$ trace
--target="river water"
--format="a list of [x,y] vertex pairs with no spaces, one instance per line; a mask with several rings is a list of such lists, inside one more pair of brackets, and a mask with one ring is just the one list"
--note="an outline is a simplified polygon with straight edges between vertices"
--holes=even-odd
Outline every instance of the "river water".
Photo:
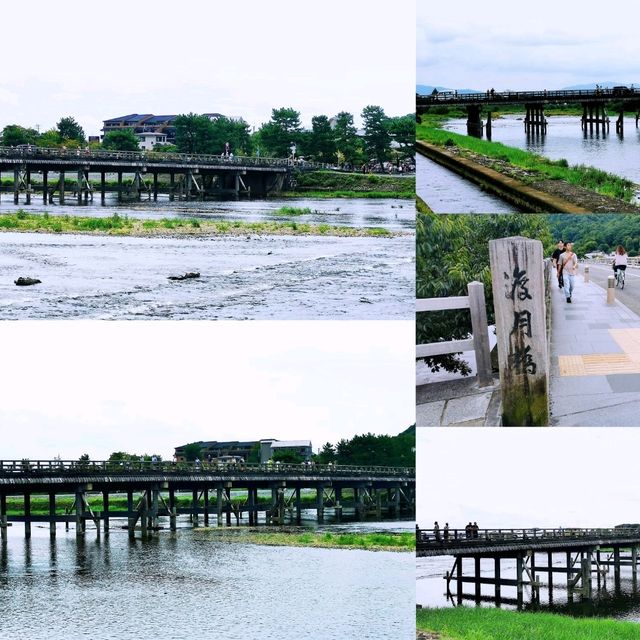
[[129,541],[126,531],[115,529],[98,541],[91,529],[77,542],[74,531],[67,533],[59,526],[56,540],[50,541],[48,529],[35,526],[31,540],[25,540],[18,524],[9,530],[8,542],[0,547],[0,637],[39,640],[88,638],[104,640],[155,637],[176,639],[221,637],[231,640],[332,640],[339,639],[408,640],[415,637],[413,580],[414,556],[410,553],[261,546],[220,541],[210,530],[181,528],[176,532],[162,531],[149,542]]
[[[145,238],[0,232],[0,319],[68,318],[111,319],[410,319],[414,292],[414,247],[415,209],[411,201],[327,200],[302,201],[294,205],[312,207],[319,212],[294,219],[354,226],[381,226],[409,232],[401,237],[262,236],[254,235],[193,238],[149,237]],[[172,217],[181,215],[233,219],[284,219],[271,213],[276,206],[271,202],[249,202],[165,203],[165,207],[146,203],[105,208],[95,205],[86,207],[68,206],[59,208],[70,215],[119,215]],[[22,275],[40,279],[43,283],[32,287],[16,287],[13,281]],[[166,278],[192,271],[200,272],[201,278],[175,282]],[[15,206],[2,203],[3,211],[12,210]]]
[[416,153],[416,189],[418,194],[429,206],[436,213],[513,213],[515,208],[501,199],[486,192],[476,185],[418,153]]
[[[600,616],[640,622],[640,588],[633,584],[630,567],[622,566],[621,571],[620,589],[615,588],[612,568],[598,591],[595,573],[593,577],[593,592],[594,598],[591,603],[581,602],[579,595],[574,595],[574,602],[569,602],[567,597],[566,578],[557,573],[554,576],[553,594],[550,602],[547,574],[539,569],[536,572],[542,583],[540,590],[540,604],[533,605],[531,601],[531,591],[529,587],[524,586],[524,608],[561,613],[574,616]],[[452,570],[454,558],[447,556],[438,557],[420,558],[416,559],[416,601],[419,605],[434,607],[445,607],[454,606],[457,602],[447,599],[445,573]],[[515,578],[515,560],[505,560],[501,564],[501,577],[506,578]],[[481,575],[493,578],[494,565],[492,559],[481,561]],[[503,598],[517,598],[516,587],[503,586],[500,591]],[[488,597],[494,595],[494,585],[481,585],[481,594]],[[464,566],[465,575],[473,575],[473,560],[466,560]],[[464,586],[464,593],[474,595],[474,585],[467,582]],[[472,598],[463,600],[464,606],[477,606]],[[564,566],[559,554],[554,559],[554,565]],[[502,603],[501,608],[516,609],[515,604]],[[481,601],[482,606],[495,607],[494,603],[487,601]],[[451,590],[455,593],[455,582],[451,582]],[[541,562],[546,562],[546,553],[543,560],[541,553]]]

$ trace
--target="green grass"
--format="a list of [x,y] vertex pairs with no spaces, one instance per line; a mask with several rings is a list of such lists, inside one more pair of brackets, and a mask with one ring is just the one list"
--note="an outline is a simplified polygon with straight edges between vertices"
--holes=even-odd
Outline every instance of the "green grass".
[[[160,235],[166,233],[192,235],[240,235],[250,233],[269,235],[327,235],[343,237],[382,236],[394,236],[399,234],[380,228],[359,228],[321,224],[310,224],[291,221],[271,221],[255,222],[233,221],[208,221],[185,218],[165,218],[157,220],[140,220],[116,215],[106,218],[67,216],[52,216],[47,213],[41,214],[33,214],[20,210],[14,213],[0,215],[0,230],[15,231],[36,231],[56,233],[81,233],[130,236]],[[306,213],[309,209],[301,209]]]
[[635,191],[633,182],[610,173],[584,165],[568,166],[568,162],[564,159],[554,161],[542,156],[498,143],[445,131],[423,123],[417,127],[417,138],[438,146],[453,146],[520,167],[532,172],[541,178],[565,181],[605,195],[618,198],[629,202],[633,199]]
[[311,209],[307,207],[302,208],[302,207],[283,206],[276,210],[274,213],[278,215],[285,215],[289,216],[296,215],[307,215],[312,213]]
[[292,191],[279,193],[276,197],[291,198],[299,198],[303,195],[310,198],[317,199],[344,198],[382,199],[386,198],[401,199],[412,199],[415,195],[415,183],[408,185],[409,178],[407,181],[407,189],[403,191],[350,191],[346,190],[324,191],[308,191],[300,192]]
[[387,534],[373,533],[356,534],[352,533],[320,533],[316,532],[296,533],[274,532],[252,532],[226,539],[236,542],[274,546],[286,546],[332,548],[374,550],[397,551],[415,551],[415,533],[391,533]]
[[635,640],[640,639],[640,624],[597,618],[573,618],[556,614],[520,612],[486,608],[457,607],[459,608],[430,608],[417,610],[417,630],[429,631],[441,634],[442,640]]

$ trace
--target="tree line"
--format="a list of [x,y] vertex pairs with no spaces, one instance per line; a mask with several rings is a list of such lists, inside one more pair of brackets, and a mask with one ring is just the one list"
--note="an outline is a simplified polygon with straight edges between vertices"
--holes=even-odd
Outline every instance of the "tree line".
[[[221,116],[212,117],[193,113],[179,115],[175,119],[175,144],[156,146],[156,151],[220,155],[225,154],[287,158],[293,156],[311,161],[359,167],[364,164],[375,163],[381,166],[388,161],[401,161],[412,156],[415,138],[415,118],[413,114],[397,117],[387,116],[381,106],[369,105],[362,110],[363,136],[358,135],[352,114],[343,110],[332,119],[325,115],[313,116],[311,129],[303,129],[300,119],[300,112],[290,107],[272,109],[271,119],[253,132],[247,121]],[[85,132],[72,116],[61,118],[55,128],[42,132],[14,124],[5,126],[0,135],[0,145],[7,146],[32,145],[42,147],[59,147],[74,148],[87,145]],[[105,133],[102,142],[90,142],[89,147],[111,150],[134,151],[139,150],[139,140],[132,128],[123,128]]]

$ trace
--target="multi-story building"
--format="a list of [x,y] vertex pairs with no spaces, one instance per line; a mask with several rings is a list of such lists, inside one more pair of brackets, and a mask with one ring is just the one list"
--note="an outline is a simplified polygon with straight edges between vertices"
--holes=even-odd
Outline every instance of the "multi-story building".
[[[245,461],[249,458],[249,454],[259,445],[259,458],[261,463],[265,463],[272,458],[276,451],[291,451],[305,460],[310,460],[312,455],[312,444],[310,440],[282,441],[274,439],[264,439],[259,441],[228,441],[224,442],[212,441],[200,441],[194,444],[199,444],[201,455],[201,460],[206,461],[219,459],[223,457],[230,457],[241,458]],[[187,444],[175,447],[175,458],[178,463],[186,460],[185,451]]]

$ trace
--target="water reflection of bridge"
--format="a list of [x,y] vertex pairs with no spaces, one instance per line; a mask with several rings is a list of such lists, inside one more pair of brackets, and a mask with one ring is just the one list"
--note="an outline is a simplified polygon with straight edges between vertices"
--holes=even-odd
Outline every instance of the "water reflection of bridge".
[[[3,170],[13,173],[12,189],[14,202],[18,205],[20,193],[24,194],[26,204],[30,204],[32,195],[40,191],[45,204],[53,202],[55,194],[60,204],[65,202],[67,188],[71,188],[79,204],[93,199],[94,186],[90,181],[90,174],[100,174],[99,191],[103,203],[107,189],[106,175],[115,173],[118,177],[115,189],[120,200],[126,194],[140,199],[142,193],[155,200],[161,190],[168,191],[170,199],[201,199],[208,195],[237,195],[244,193],[259,196],[278,191],[290,181],[292,169],[332,168],[325,165],[310,163],[298,164],[289,159],[249,157],[224,157],[220,156],[153,152],[131,152],[79,149],[43,148],[27,145],[16,148],[0,147],[0,185]],[[36,173],[41,174],[41,182],[34,184],[31,176]],[[133,176],[131,184],[124,185],[123,175]],[[55,173],[54,183],[49,180],[49,173]],[[166,176],[161,185],[159,176]]]
[[622,135],[624,128],[624,111],[632,111],[636,112],[636,127],[640,118],[640,89],[621,87],[610,89],[542,91],[497,91],[491,89],[484,93],[459,93],[455,91],[434,92],[428,95],[416,94],[416,110],[418,115],[425,113],[432,107],[439,106],[464,107],[468,113],[467,126],[469,135],[480,136],[485,125],[481,117],[483,108],[487,113],[486,131],[489,140],[491,136],[491,114],[495,107],[507,105],[524,105],[526,112],[524,126],[527,133],[546,133],[547,122],[544,110],[545,106],[572,103],[582,105],[581,127],[584,133],[603,132],[609,128],[609,118],[606,110],[607,106],[614,106],[619,114],[616,123],[616,131]]
[[[482,529],[477,531],[420,529],[416,527],[417,557],[454,556],[452,570],[445,574],[448,596],[460,603],[463,599],[490,600],[498,604],[512,600],[502,596],[502,587],[515,587],[517,595],[515,602],[520,609],[524,604],[524,586],[530,587],[533,602],[540,602],[541,575],[547,574],[547,585],[550,602],[553,601],[554,575],[560,574],[564,580],[554,588],[566,588],[570,602],[576,593],[586,600],[592,600],[594,590],[593,577],[595,573],[597,590],[603,585],[612,566],[615,591],[620,591],[621,567],[631,567],[634,592],[637,588],[638,552],[640,545],[640,527],[617,527],[613,529],[558,528],[554,529]],[[502,560],[515,561],[515,577],[503,577],[501,570]],[[482,560],[493,564],[493,576],[481,573]],[[463,560],[473,560],[472,575],[464,575]],[[493,585],[493,596],[482,594],[481,585]],[[466,583],[474,584],[474,595],[465,594],[462,587]],[[452,583],[455,583],[455,597],[452,591]]]
[[[405,468],[295,464],[219,464],[213,463],[129,462],[25,461],[0,461],[0,530],[4,541],[11,522],[24,522],[26,537],[30,537],[32,522],[49,522],[51,535],[55,536],[57,523],[75,523],[77,536],[84,534],[88,520],[94,522],[99,536],[101,525],[107,533],[112,518],[127,518],[129,534],[132,538],[138,524],[145,539],[159,526],[158,517],[168,516],[171,530],[175,529],[177,515],[187,514],[195,524],[202,515],[205,527],[215,515],[217,525],[230,524],[233,516],[238,525],[245,514],[250,525],[258,524],[260,513],[264,514],[266,523],[283,524],[287,515],[294,522],[300,522],[302,509],[315,509],[318,522],[322,522],[327,510],[339,521],[348,510],[359,521],[367,517],[396,518],[415,513],[415,474],[413,469]],[[41,515],[32,514],[31,502],[32,496],[48,496],[48,513]],[[24,501],[23,513],[7,513],[8,496],[21,496]],[[59,495],[74,495],[73,506],[63,514],[59,513],[55,502]],[[109,508],[109,498],[114,494],[126,494],[127,506],[125,510]],[[190,496],[189,507],[178,507],[178,496],[185,493]],[[314,490],[316,498],[310,502],[303,500],[302,490]],[[102,508],[98,511],[91,506],[90,500],[102,497]],[[259,491],[270,491],[270,498],[259,497]],[[242,495],[232,496],[232,490],[242,490]]]

